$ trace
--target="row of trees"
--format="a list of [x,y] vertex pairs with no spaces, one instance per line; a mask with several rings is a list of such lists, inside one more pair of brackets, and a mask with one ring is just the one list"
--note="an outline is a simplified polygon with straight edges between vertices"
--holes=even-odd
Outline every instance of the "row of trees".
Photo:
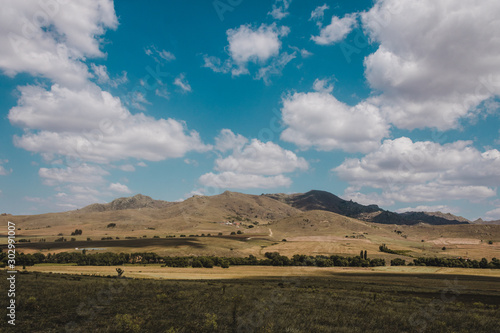
[[[485,268],[500,269],[500,260],[496,258],[492,258],[490,262],[485,258],[483,258],[479,261],[460,258],[425,258],[421,257],[413,260],[414,261],[408,264],[410,266],[428,266],[447,267],[470,268]],[[406,261],[397,257],[396,259],[391,260],[391,266],[402,266],[406,265]]]
[[[188,256],[160,256],[153,252],[121,253],[113,253],[109,252],[88,254],[85,250],[81,252],[64,252],[45,255],[41,253],[28,254],[16,253],[16,265],[29,266],[41,263],[55,263],[59,264],[74,263],[78,265],[107,266],[122,265],[127,263],[148,264],[160,263],[170,267],[203,267],[210,268],[216,266],[226,268],[233,265],[286,266],[347,267],[372,267],[385,265],[385,259],[370,259],[365,257],[365,251],[362,256],[344,257],[335,255],[329,256],[320,255],[314,256],[296,254],[290,258],[282,255],[277,252],[267,252],[264,259],[259,259],[252,255],[245,257]],[[424,266],[474,268],[487,268],[500,269],[500,259],[494,258],[489,262],[485,257],[479,261],[457,258],[417,258],[407,265]],[[7,263],[7,253],[0,250],[0,267],[5,267]],[[391,266],[404,266],[407,262],[403,259],[397,258],[390,261]]]
[[[267,252],[264,259],[259,259],[252,255],[245,257],[189,256],[178,256],[174,257],[168,256],[163,257],[151,252],[143,253],[113,253],[109,252],[101,253],[95,253],[89,254],[84,250],[81,252],[64,252],[45,255],[41,253],[30,254],[16,253],[16,265],[30,266],[41,263],[50,263],[61,264],[74,263],[78,265],[109,266],[131,263],[145,264],[160,263],[170,267],[203,267],[210,268],[216,266],[226,268],[232,265],[288,266],[305,266],[328,267],[338,266],[365,267],[381,266],[385,265],[385,260],[381,259],[369,259],[362,256],[349,257],[335,256],[319,256],[295,255],[291,258],[281,255],[277,252]],[[0,252],[0,266],[5,267],[7,261],[7,257],[6,253]]]

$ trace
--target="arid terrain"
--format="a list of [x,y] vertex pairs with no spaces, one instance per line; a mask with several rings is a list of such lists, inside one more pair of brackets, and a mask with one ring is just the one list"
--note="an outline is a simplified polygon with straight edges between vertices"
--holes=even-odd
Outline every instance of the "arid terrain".
[[[3,214],[0,218],[2,225],[12,220],[16,225],[17,249],[26,253],[49,253],[86,250],[94,252],[155,252],[161,255],[187,256],[192,255],[210,255],[232,257],[254,255],[261,258],[265,252],[278,252],[283,255],[291,256],[295,254],[324,255],[334,254],[347,256],[358,255],[361,250],[366,250],[371,257],[389,259],[428,256],[475,259],[500,257],[500,225],[468,223],[466,219],[448,214],[427,213],[413,214],[421,217],[432,216],[428,223],[405,219],[409,214],[400,214],[384,211],[374,205],[366,206],[343,200],[327,192],[316,191],[295,195],[276,194],[270,195],[250,195],[227,191],[219,195],[211,196],[195,196],[182,202],[168,202],[155,200],[143,195],[117,199],[107,204],[93,204],[82,209],[61,213],[25,216],[15,216]],[[398,254],[380,252],[378,247],[385,243],[391,250],[403,251]],[[389,216],[387,221],[372,217]],[[436,215],[439,219],[438,225],[430,224],[436,221]],[[6,245],[6,238],[1,238],[2,244]],[[83,232],[72,235],[77,229]]]

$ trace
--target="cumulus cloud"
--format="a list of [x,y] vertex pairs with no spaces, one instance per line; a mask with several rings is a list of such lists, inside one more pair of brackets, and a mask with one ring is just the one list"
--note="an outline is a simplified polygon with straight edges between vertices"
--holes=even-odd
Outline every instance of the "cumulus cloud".
[[330,79],[316,79],[313,84],[313,89],[318,92],[323,93],[331,93],[333,90],[333,84],[330,83]]
[[286,187],[290,186],[292,182],[291,179],[282,175],[274,176],[267,176],[248,174],[240,174],[232,172],[225,172],[217,174],[211,172],[201,176],[199,180],[201,184],[212,187],[221,188],[239,189],[262,188],[267,188]]
[[[288,95],[283,99],[282,116],[283,123],[288,127],[281,133],[281,139],[296,144],[302,149],[313,148],[320,150],[329,150],[340,149],[351,152],[367,152],[377,148],[380,144],[381,139],[388,135],[389,127],[375,106],[365,102],[352,107],[341,102],[327,92],[312,92],[310,93],[296,93]],[[317,87],[321,85],[316,82]]]
[[126,185],[119,183],[111,183],[108,188],[110,190],[114,192],[121,193],[132,193],[132,192]]
[[223,129],[216,139],[216,147],[219,151],[224,152],[231,150],[231,155],[223,157],[216,158],[214,170],[220,173],[215,174],[211,172],[201,176],[199,182],[206,186],[211,186],[221,188],[269,188],[283,186],[289,186],[292,180],[282,174],[289,173],[299,170],[303,171],[308,169],[308,163],[302,158],[272,142],[262,142],[256,139],[249,141],[241,135],[236,135],[228,129]]
[[295,56],[295,52],[291,54],[286,53],[280,54],[282,43],[281,38],[285,36],[289,33],[290,29],[284,26],[278,27],[274,24],[269,25],[263,24],[259,27],[255,28],[250,25],[242,25],[237,28],[227,30],[228,42],[227,51],[229,55],[228,59],[224,61],[217,57],[205,55],[203,67],[211,68],[214,72],[227,73],[231,72],[233,76],[250,74],[249,64],[255,64],[259,69],[254,79],[264,79],[267,83],[269,75],[274,74],[280,74],[283,69]]
[[219,134],[215,139],[215,149],[220,150],[218,151],[225,152],[231,150],[239,150],[248,143],[248,139],[243,136],[239,134],[235,134],[229,129],[222,129]]
[[272,7],[272,11],[267,14],[270,15],[275,19],[280,20],[289,15],[288,9],[291,2],[291,0],[276,0]]
[[420,201],[432,201],[444,198],[451,199],[467,199],[472,200],[490,197],[496,195],[496,187],[500,185],[500,152],[494,149],[482,153],[472,146],[470,141],[459,141],[442,145],[434,142],[414,142],[408,138],[403,137],[392,140],[385,140],[379,148],[360,159],[354,158],[348,158],[339,166],[332,170],[343,180],[348,182],[354,187],[359,189],[364,186],[383,190],[382,195],[384,199],[403,202]]
[[90,76],[87,66],[83,62],[86,57],[100,57],[104,55],[100,49],[99,37],[109,28],[114,29],[118,23],[112,0],[102,0],[79,2],[66,2],[62,4],[55,2],[51,5],[45,2],[8,0],[2,4],[3,8],[0,14],[0,43],[2,47],[0,51],[0,68],[6,75],[14,76],[18,73],[25,72],[35,75],[39,75],[67,85],[83,85]]
[[330,45],[338,42],[343,40],[357,25],[357,14],[348,14],[341,18],[334,16],[332,18],[331,23],[327,26],[321,29],[319,36],[312,36],[311,38],[316,44],[323,45]]
[[296,170],[307,170],[308,166],[307,162],[302,158],[297,157],[293,152],[284,149],[272,142],[268,142],[264,143],[254,138],[251,142],[242,149],[233,151],[233,154],[225,158],[220,158],[215,161],[215,170],[222,172],[229,171],[248,174],[271,175],[275,175],[292,172]]
[[184,122],[171,119],[155,119],[142,114],[132,114],[124,107],[119,99],[95,86],[89,86],[82,90],[75,91],[54,84],[49,91],[37,86],[20,87],[21,96],[17,106],[11,109],[8,117],[12,124],[27,129],[25,135],[13,137],[15,145],[32,152],[74,157],[93,162],[104,163],[132,158],[153,161],[158,161],[170,158],[182,157],[188,151],[205,151],[211,148],[202,143],[197,132],[187,130]]
[[377,51],[365,58],[365,75],[371,87],[381,94],[369,102],[379,105],[386,118],[399,128],[412,129],[416,128],[433,127],[443,130],[457,127],[460,118],[471,114],[483,102],[500,94],[500,41],[497,37],[497,33],[500,29],[500,2],[494,0],[478,1],[471,0],[459,1],[437,1],[431,0],[415,1],[379,0],[370,11],[361,14],[363,26],[371,41],[379,45]]

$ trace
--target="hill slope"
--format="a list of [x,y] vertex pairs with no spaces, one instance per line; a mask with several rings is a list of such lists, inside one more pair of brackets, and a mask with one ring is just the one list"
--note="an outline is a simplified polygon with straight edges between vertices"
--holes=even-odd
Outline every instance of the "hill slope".
[[396,213],[383,210],[376,205],[371,205],[365,206],[352,201],[345,200],[331,193],[324,191],[313,190],[306,193],[293,194],[289,195],[285,194],[265,194],[269,197],[288,204],[303,211],[316,210],[325,210],[342,215],[376,223],[391,224],[414,224],[418,222],[408,220]]

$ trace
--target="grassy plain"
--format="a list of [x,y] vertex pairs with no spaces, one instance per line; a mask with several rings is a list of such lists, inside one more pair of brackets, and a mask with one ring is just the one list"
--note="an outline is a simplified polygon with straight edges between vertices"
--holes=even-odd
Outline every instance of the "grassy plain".
[[[15,329],[7,326],[3,319],[0,328],[2,332],[134,332],[281,332],[462,332],[498,332],[498,319],[500,315],[500,277],[447,274],[374,272],[369,270],[349,270],[333,272],[324,268],[325,276],[311,276],[311,269],[304,275],[283,274],[272,277],[248,277],[202,280],[122,279],[76,275],[37,273],[31,272],[19,274],[16,288],[17,320]],[[229,274],[233,271],[249,274],[245,267],[231,268],[223,271],[204,269],[219,274]],[[0,287],[5,290],[7,281],[3,270],[0,274]],[[170,270],[162,267],[133,267],[142,270]],[[125,265],[126,276],[132,272],[132,267]],[[183,269],[186,274],[193,274],[196,269]],[[2,297],[0,306],[5,310],[6,300]],[[276,268],[264,267],[269,272],[277,272]],[[31,270],[48,266],[34,266]]]

